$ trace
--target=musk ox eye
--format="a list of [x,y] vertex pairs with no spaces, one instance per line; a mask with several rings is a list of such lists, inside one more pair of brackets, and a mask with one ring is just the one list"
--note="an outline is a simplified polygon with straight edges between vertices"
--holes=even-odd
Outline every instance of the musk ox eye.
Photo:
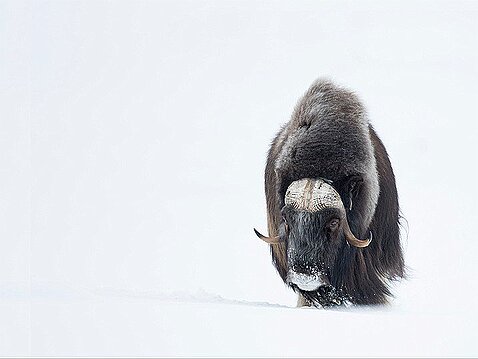
[[339,219],[333,219],[327,224],[327,228],[331,231],[333,231],[337,230],[338,227],[340,222]]

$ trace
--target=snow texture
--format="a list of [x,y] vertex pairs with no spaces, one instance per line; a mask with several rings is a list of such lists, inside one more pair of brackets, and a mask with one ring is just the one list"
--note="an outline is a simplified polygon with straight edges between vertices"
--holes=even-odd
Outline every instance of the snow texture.
[[[476,161],[478,78],[478,2],[372,2],[124,1],[1,1],[0,10],[0,356],[356,356],[478,356],[477,264],[478,242],[476,238],[478,181]],[[295,309],[296,295],[282,283],[271,263],[268,246],[255,237],[252,228],[266,229],[266,217],[263,177],[267,149],[275,133],[288,120],[299,97],[319,75],[355,91],[367,106],[369,117],[388,150],[395,171],[404,221],[403,240],[410,279],[394,285],[396,297],[388,307],[329,310]]]

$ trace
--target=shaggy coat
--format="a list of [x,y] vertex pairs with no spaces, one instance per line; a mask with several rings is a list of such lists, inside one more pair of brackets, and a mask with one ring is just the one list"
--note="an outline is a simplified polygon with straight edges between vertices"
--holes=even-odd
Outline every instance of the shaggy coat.
[[[388,285],[388,281],[404,277],[404,261],[400,242],[399,219],[399,206],[394,174],[385,147],[368,121],[365,109],[355,94],[324,80],[317,80],[299,101],[289,122],[284,125],[275,137],[269,150],[265,172],[265,189],[267,204],[269,237],[279,235],[285,191],[292,182],[304,178],[323,178],[331,181],[332,185],[340,195],[346,208],[350,202],[352,210],[347,211],[347,217],[351,230],[357,237],[366,238],[370,231],[374,234],[371,244],[365,248],[352,247],[345,243],[339,248],[329,275],[330,284],[345,298],[355,304],[385,304],[391,294]],[[288,269],[287,242],[271,246],[272,260],[282,279],[286,282]],[[308,292],[293,288],[310,302],[327,306],[324,292]],[[351,193],[347,187],[351,178],[360,178],[360,188]]]

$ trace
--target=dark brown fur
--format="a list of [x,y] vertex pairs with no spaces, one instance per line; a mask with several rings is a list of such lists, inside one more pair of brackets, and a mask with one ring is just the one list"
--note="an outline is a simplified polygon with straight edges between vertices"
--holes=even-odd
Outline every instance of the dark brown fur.
[[[326,178],[332,180],[344,203],[348,203],[347,181],[352,176],[360,175],[364,179],[361,191],[354,200],[353,210],[346,214],[354,235],[364,238],[372,230],[373,240],[369,247],[361,249],[344,245],[339,248],[335,263],[330,272],[330,284],[346,298],[357,304],[385,304],[390,294],[388,281],[404,277],[404,261],[400,242],[398,198],[394,175],[386,149],[368,121],[363,107],[355,95],[328,82],[320,80],[314,83],[298,104],[291,119],[276,136],[269,151],[265,172],[265,186],[269,236],[278,236],[282,219],[281,210],[284,206],[285,191],[290,183],[301,178]],[[288,273],[287,242],[277,245],[271,245],[272,260],[284,282]],[[306,292],[293,288],[313,303],[324,303],[319,292]]]

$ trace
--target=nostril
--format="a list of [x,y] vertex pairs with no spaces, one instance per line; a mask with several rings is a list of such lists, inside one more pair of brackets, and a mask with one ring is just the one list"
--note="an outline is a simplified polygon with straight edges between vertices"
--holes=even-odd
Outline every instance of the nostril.
[[294,272],[306,275],[311,275],[316,273],[318,271],[317,270],[316,266],[308,264],[308,263],[295,262],[291,267],[291,268]]

